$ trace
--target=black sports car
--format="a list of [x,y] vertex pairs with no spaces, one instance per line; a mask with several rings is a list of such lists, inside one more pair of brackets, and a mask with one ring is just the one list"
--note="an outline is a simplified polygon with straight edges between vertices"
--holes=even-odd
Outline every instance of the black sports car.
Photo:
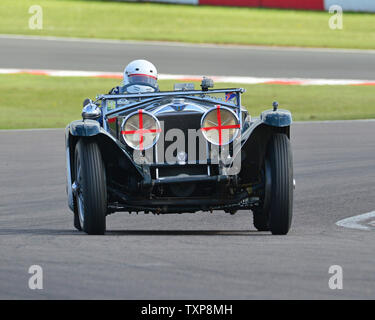
[[67,188],[69,207],[74,213],[74,224],[76,228],[90,234],[104,234],[106,229],[106,216],[117,211],[154,213],[159,214],[221,210],[233,214],[238,210],[248,210],[253,212],[255,227],[260,231],[270,231],[274,234],[287,234],[291,226],[294,182],[290,136],[291,115],[289,111],[279,109],[275,101],[272,109],[262,112],[259,118],[252,119],[241,103],[242,88],[208,89],[214,85],[209,79],[203,78],[200,90],[194,90],[193,84],[176,84],[173,91],[132,94],[100,95],[94,102],[90,100],[85,101],[81,120],[71,122],[66,129]]

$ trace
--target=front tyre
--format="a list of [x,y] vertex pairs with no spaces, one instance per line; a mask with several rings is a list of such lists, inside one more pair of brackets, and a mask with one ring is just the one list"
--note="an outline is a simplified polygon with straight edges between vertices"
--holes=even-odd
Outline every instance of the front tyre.
[[283,235],[287,234],[290,228],[292,220],[293,202],[293,168],[291,147],[290,142],[287,136],[283,134],[275,134],[271,139],[267,152],[267,160],[269,161],[271,172],[271,192],[269,216],[269,228],[273,235]]
[[106,227],[107,195],[106,177],[105,168],[101,153],[97,144],[94,140],[87,138],[82,138],[76,143],[75,154],[75,181],[77,185],[77,194],[76,198],[79,223],[83,231],[91,235],[101,235],[105,233]]

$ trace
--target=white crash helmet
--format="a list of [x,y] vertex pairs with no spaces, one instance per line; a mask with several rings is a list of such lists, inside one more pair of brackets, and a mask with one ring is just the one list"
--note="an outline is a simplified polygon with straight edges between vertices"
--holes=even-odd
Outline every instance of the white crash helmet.
[[123,80],[123,84],[126,91],[130,93],[149,92],[154,92],[158,88],[157,81],[158,76],[156,67],[149,61],[139,59],[141,60],[135,60],[129,63],[124,70]]

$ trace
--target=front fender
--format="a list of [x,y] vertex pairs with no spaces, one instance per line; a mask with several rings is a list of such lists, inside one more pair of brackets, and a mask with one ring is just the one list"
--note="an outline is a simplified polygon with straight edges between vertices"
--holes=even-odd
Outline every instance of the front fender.
[[244,183],[256,182],[259,178],[259,174],[262,170],[262,166],[269,141],[273,134],[280,133],[287,135],[288,139],[290,136],[290,126],[292,122],[292,114],[287,110],[281,110],[272,111],[274,110],[267,110],[262,113],[259,119],[250,124],[250,126],[242,133],[241,140],[241,149],[234,158],[237,164],[241,163],[240,177]]
[[261,113],[260,118],[261,122],[267,125],[275,127],[286,127],[291,125],[292,123],[292,116],[289,110],[279,109],[275,111],[271,110],[267,110]]
[[73,136],[77,136],[86,137],[94,136],[98,134],[103,130],[105,132],[101,127],[99,122],[94,120],[90,120],[86,119],[87,120],[79,120],[71,122],[68,126],[70,134]]
[[105,163],[122,158],[126,164],[126,169],[138,179],[143,179],[143,172],[141,167],[135,163],[130,155],[123,147],[120,142],[101,127],[100,123],[94,120],[78,120],[70,123],[66,128],[65,134],[66,150],[66,166],[67,184],[66,188],[68,197],[68,204],[71,210],[74,211],[74,199],[72,191],[72,184],[74,180],[73,174],[74,170],[74,158],[75,146],[78,140],[83,137],[86,138],[92,137],[98,144],[102,154]]

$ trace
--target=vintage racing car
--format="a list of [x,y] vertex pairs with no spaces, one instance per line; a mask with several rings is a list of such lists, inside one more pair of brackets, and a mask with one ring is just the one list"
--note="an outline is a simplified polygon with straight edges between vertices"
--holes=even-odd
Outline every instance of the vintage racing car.
[[222,210],[233,215],[238,210],[252,210],[254,226],[260,231],[270,231],[274,234],[287,234],[291,226],[294,182],[290,138],[291,112],[279,109],[275,101],[272,108],[261,113],[260,117],[252,119],[248,112],[241,104],[241,95],[245,91],[240,88],[212,89],[212,79],[203,78],[200,90],[194,90],[194,84],[176,84],[173,91],[127,94],[110,94],[97,96],[95,101],[86,99],[82,114],[83,119],[71,122],[66,129],[66,156],[68,204],[74,215],[74,227],[89,234],[104,234],[106,230],[106,216],[118,211],[162,214]]

